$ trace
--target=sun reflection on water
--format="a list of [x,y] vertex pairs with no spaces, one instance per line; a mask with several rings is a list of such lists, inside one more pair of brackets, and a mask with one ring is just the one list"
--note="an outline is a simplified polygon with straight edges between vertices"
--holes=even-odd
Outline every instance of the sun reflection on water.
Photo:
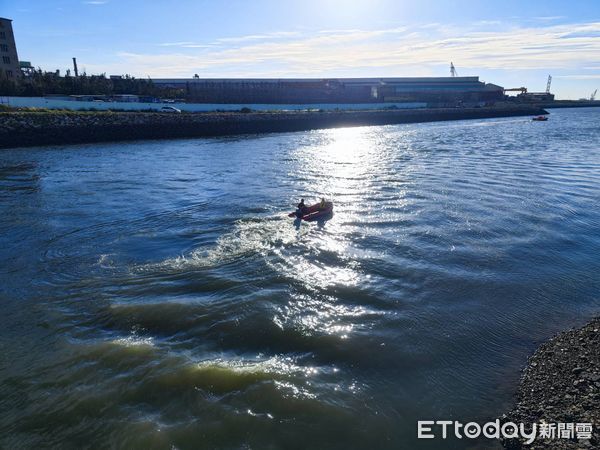
[[320,142],[312,148],[304,149],[302,164],[313,175],[311,181],[314,185],[314,191],[323,195],[334,197],[334,201],[340,201],[339,196],[352,195],[363,191],[367,184],[368,180],[369,167],[374,161],[376,154],[373,144],[374,139],[373,132],[366,128],[343,128],[324,131]]
[[336,303],[328,294],[331,289],[351,287],[355,289],[369,282],[362,270],[358,255],[365,256],[356,245],[356,229],[346,224],[359,221],[361,214],[368,213],[369,205],[365,205],[363,200],[373,188],[372,183],[373,166],[379,164],[377,132],[371,128],[359,127],[355,128],[343,128],[319,131],[311,146],[298,147],[295,157],[305,176],[305,196],[317,199],[323,197],[334,202],[334,217],[321,228],[316,228],[314,232],[302,236],[302,245],[293,253],[284,247],[274,251],[279,257],[273,264],[276,270],[301,283],[306,295],[294,295],[285,306],[281,307],[273,320],[281,328],[291,326],[309,335],[318,334],[337,336],[342,339],[348,338],[358,326],[353,322],[361,316],[370,313],[362,308]]

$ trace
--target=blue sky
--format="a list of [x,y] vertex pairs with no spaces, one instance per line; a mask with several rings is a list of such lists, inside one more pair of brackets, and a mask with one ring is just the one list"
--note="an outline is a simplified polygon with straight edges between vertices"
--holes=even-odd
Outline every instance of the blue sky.
[[479,75],[482,80],[509,87],[527,86],[531,91],[544,91],[548,74],[553,76],[552,91],[560,98],[588,97],[600,84],[600,0],[493,1],[371,0],[367,1],[319,0],[288,1],[284,0],[223,1],[197,0],[144,1],[138,0],[0,0],[0,16],[12,18],[20,58],[46,70],[66,70],[76,55],[80,67],[89,73],[130,74],[139,77],[190,77],[196,73],[203,77],[331,77],[354,76],[444,76],[449,74],[449,62],[453,61],[460,75]]

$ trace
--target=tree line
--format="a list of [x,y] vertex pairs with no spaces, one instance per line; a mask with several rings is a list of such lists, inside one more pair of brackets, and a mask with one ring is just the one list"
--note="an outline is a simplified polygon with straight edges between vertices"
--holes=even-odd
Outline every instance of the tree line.
[[63,77],[59,71],[47,73],[38,68],[17,82],[0,76],[0,96],[29,96],[33,97],[53,94],[66,95],[110,95],[129,94],[142,96],[173,99],[186,97],[185,89],[177,89],[155,86],[151,79],[139,79],[129,75],[125,75],[120,78],[107,78],[106,74],[94,75],[88,75],[84,73],[76,77],[71,75],[69,69]]

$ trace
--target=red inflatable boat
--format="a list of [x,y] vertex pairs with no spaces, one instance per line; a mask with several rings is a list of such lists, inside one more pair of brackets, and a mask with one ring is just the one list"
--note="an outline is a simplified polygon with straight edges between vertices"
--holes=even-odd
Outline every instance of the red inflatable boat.
[[288,217],[297,217],[303,220],[308,221],[315,221],[326,217],[333,213],[333,203],[329,201],[325,201],[323,208],[320,203],[318,203],[308,207],[305,207],[301,213],[297,212],[290,213]]

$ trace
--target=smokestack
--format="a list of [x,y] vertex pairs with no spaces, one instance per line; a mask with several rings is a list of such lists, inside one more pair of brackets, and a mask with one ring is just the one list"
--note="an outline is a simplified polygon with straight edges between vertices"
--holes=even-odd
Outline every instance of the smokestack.
[[72,57],[73,61],[74,73],[75,77],[78,77],[78,71],[77,62],[75,57]]

